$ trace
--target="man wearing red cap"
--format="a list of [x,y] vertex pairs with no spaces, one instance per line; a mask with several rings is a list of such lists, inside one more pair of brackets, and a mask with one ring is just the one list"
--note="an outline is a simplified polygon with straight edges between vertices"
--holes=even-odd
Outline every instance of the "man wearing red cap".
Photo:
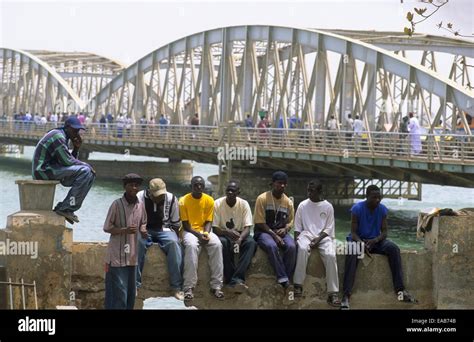
[[[95,172],[90,165],[77,159],[82,142],[80,131],[86,129],[75,116],[67,119],[63,127],[50,130],[38,143],[35,149],[32,165],[32,171],[33,179],[40,180],[59,180],[64,187],[72,187],[63,201],[57,204],[54,210],[57,214],[63,216],[72,224],[79,221],[78,217],[73,213],[81,207],[82,203],[91,187],[95,178]],[[68,143],[71,139],[73,146],[73,152],[69,151]]]

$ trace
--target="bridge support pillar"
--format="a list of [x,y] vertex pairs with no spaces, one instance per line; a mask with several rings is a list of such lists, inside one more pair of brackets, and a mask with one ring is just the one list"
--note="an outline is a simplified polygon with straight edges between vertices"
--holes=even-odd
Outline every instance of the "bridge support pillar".
[[[333,205],[352,205],[353,199],[346,196],[345,188],[350,187],[354,181],[349,179],[344,179],[345,182],[341,182],[341,179],[322,177],[318,177],[318,175],[300,174],[288,171],[287,173],[289,177],[286,194],[294,199],[296,206],[302,201],[307,198],[307,185],[310,180],[318,178],[323,182],[325,192],[325,196]],[[241,192],[240,197],[247,199],[252,206],[255,202],[256,198],[262,193],[271,189],[271,176],[274,171],[267,169],[239,168],[233,167],[232,172],[232,179],[240,181]],[[225,196],[218,193],[218,175],[209,176],[208,180],[213,184],[213,193],[214,197]],[[224,170],[223,179],[226,179]]]

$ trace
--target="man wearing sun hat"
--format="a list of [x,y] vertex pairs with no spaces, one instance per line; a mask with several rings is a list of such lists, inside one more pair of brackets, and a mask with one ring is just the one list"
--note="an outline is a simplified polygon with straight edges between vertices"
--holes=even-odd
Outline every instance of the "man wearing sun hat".
[[[171,292],[173,296],[179,300],[183,300],[184,296],[182,289],[183,280],[182,275],[182,250],[179,241],[179,231],[181,224],[179,213],[179,202],[175,195],[167,191],[165,182],[160,178],[150,180],[148,189],[140,191],[137,195],[138,199],[144,208],[147,214],[147,223],[148,241],[157,243],[167,256],[167,262]],[[147,240],[142,238],[139,242],[137,276],[137,288],[141,287],[143,271],[147,249]]]
[[[58,203],[54,210],[57,214],[66,218],[70,223],[79,222],[78,217],[73,213],[82,207],[82,203],[91,187],[95,178],[95,172],[90,165],[78,159],[78,155],[82,142],[80,131],[85,129],[77,117],[71,116],[65,122],[63,127],[53,129],[46,133],[40,140],[36,146],[34,153],[32,165],[32,173],[33,179],[40,180],[59,180],[63,186],[71,188],[63,201]],[[72,152],[69,151],[68,142],[72,140],[73,148]]]

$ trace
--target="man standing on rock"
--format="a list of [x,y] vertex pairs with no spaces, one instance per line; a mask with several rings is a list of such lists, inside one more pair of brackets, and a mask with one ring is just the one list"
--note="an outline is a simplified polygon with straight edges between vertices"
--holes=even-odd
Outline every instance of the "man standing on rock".
[[141,234],[142,238],[147,237],[147,218],[145,209],[138,200],[137,195],[143,180],[139,175],[132,173],[126,175],[123,179],[123,185],[125,189],[125,194],[120,198],[114,201],[110,207],[103,228],[105,232],[110,234],[110,238],[106,254],[105,266],[106,270],[105,283],[105,309],[134,309],[136,293],[136,269],[138,262],[138,235]]

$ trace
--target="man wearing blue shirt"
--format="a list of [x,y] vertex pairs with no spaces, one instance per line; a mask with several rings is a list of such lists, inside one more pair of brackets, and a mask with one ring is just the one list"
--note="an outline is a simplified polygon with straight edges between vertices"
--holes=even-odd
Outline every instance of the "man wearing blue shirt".
[[[417,302],[405,289],[403,282],[403,276],[399,246],[387,239],[387,216],[388,210],[386,206],[380,203],[381,199],[380,189],[374,185],[370,185],[366,190],[366,200],[358,203],[353,206],[351,210],[352,214],[351,231],[347,239],[349,241],[364,243],[365,252],[369,258],[371,253],[387,255],[392,274],[392,278],[394,289],[400,301],[409,302]],[[343,289],[343,298],[341,305],[341,309],[350,309],[349,301],[354,283],[359,256],[348,254],[346,256]]]

